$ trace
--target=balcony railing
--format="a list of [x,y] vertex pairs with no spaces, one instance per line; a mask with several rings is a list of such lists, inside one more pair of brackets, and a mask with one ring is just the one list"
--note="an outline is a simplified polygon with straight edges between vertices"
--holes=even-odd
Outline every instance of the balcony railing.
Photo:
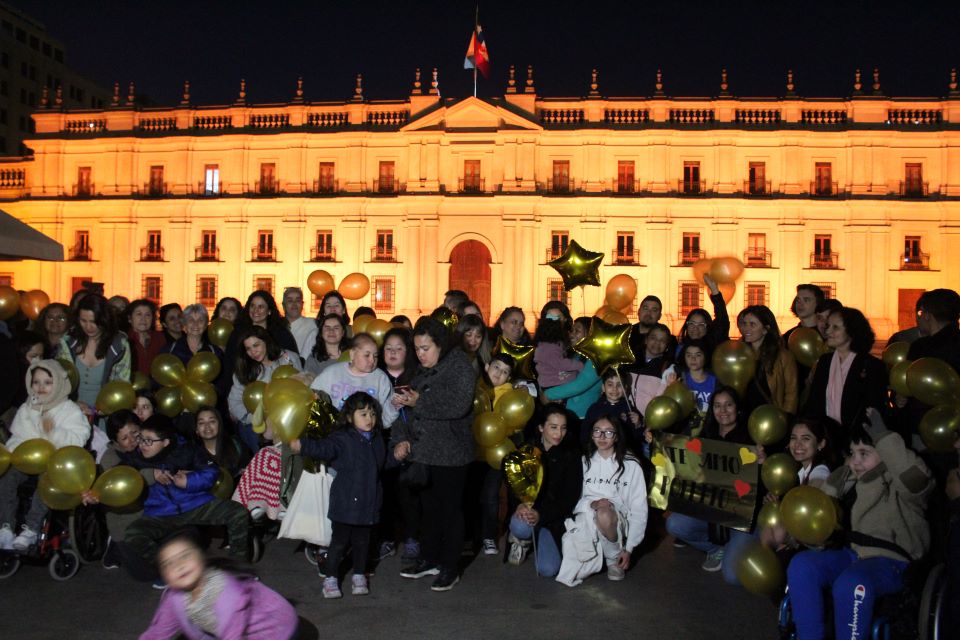
[[141,194],[149,196],[161,196],[169,194],[169,186],[167,182],[158,182],[153,181],[144,183]]
[[556,259],[560,258],[563,254],[567,248],[562,248],[559,250],[555,250],[552,248],[547,248],[546,253],[545,262],[549,262]]
[[313,180],[313,193],[322,194],[333,194],[338,192],[338,180],[329,180],[326,179],[322,180]]
[[706,257],[705,251],[681,250],[678,255],[678,265],[688,266],[693,264],[697,261]]
[[899,195],[902,197],[910,197],[912,198],[925,197],[929,195],[929,182],[925,182],[910,180],[906,181],[900,181],[899,186]]
[[458,191],[461,193],[485,193],[485,178],[460,178],[458,181]]
[[263,195],[270,195],[278,193],[279,187],[279,180],[275,179],[261,180],[255,181],[254,192]]
[[637,249],[630,251],[621,250],[615,247],[611,253],[612,259],[612,264],[619,265],[636,265],[640,263],[640,251]]
[[201,261],[220,262],[220,252],[219,247],[210,247],[208,246],[204,247],[203,245],[195,247],[195,261]]
[[750,195],[770,195],[772,192],[771,180],[745,180],[743,183],[743,193]]
[[311,247],[310,260],[312,262],[336,262],[336,248],[319,248],[315,246]]
[[834,181],[817,181],[815,180],[810,182],[809,193],[814,196],[836,196],[840,194],[838,182]]
[[815,252],[810,254],[810,269],[838,269],[839,265],[838,252],[824,253],[817,253]]
[[405,192],[405,184],[402,184],[395,179],[383,180],[378,179],[373,181],[373,192],[384,194],[395,194]]
[[678,193],[690,195],[698,195],[706,192],[706,180],[698,180],[678,179],[677,188]]
[[552,178],[546,180],[546,192],[557,194],[569,194],[573,193],[575,186],[574,180],[570,179],[566,179],[556,180]]
[[902,270],[929,270],[929,253],[907,253],[900,256]]
[[771,267],[772,252],[761,249],[749,249],[744,254],[744,265],[751,267]]
[[140,247],[140,261],[164,261],[164,251],[163,247],[150,246]]
[[69,260],[76,261],[92,261],[92,250],[90,246],[86,245],[75,245],[69,249]]
[[252,247],[251,254],[251,261],[260,262],[275,262],[277,258],[277,251],[276,247],[264,247],[256,245]]
[[619,194],[632,194],[639,193],[642,189],[641,184],[639,180],[622,180],[617,178],[612,181],[614,188],[614,193]]
[[73,185],[72,194],[75,197],[91,197],[95,192],[95,184],[91,182],[86,183],[80,183]]
[[200,181],[197,185],[196,194],[204,196],[218,196],[222,194],[222,181],[218,181],[215,187],[208,187],[205,181]]
[[397,262],[397,251],[396,247],[385,247],[373,246],[371,249],[371,262]]

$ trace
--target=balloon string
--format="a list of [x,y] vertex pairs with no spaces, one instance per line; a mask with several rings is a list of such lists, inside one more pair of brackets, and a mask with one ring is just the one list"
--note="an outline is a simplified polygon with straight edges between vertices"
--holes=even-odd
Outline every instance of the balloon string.
[[538,535],[535,527],[534,528],[532,538],[532,543],[534,564],[537,577],[540,577],[539,569],[538,565],[537,544],[537,539]]
[[585,287],[583,284],[580,288],[581,292],[582,306],[582,315],[586,316],[585,295]]
[[631,411],[639,413],[636,407],[635,401],[627,384],[625,384],[623,376],[619,370],[619,366],[614,366],[613,368],[619,379],[624,392],[624,397]]

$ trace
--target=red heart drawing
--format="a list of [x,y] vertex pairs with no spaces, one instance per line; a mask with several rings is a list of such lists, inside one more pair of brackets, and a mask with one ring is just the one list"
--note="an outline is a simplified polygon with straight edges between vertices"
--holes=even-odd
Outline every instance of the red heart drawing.
[[686,449],[696,454],[701,454],[702,450],[702,443],[700,439],[696,438],[688,441],[685,446]]
[[744,481],[738,479],[734,481],[734,487],[739,498],[742,498],[750,492],[751,488],[750,484]]

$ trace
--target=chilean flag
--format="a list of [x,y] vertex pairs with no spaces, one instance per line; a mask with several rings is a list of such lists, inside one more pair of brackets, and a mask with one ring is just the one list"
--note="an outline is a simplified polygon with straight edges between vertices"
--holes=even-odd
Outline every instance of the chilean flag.
[[489,77],[490,65],[490,59],[484,39],[481,28],[478,23],[474,32],[471,37],[465,59],[464,66],[465,69],[477,68],[485,79]]

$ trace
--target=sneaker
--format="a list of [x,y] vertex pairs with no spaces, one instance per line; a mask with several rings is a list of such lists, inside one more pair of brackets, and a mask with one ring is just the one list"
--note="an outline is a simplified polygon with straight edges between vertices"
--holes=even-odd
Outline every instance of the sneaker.
[[12,542],[12,548],[16,551],[22,553],[26,552],[30,547],[36,543],[38,537],[38,533],[30,528],[26,525],[23,525],[20,533]]
[[365,595],[369,595],[368,578],[364,575],[359,575],[353,574],[352,579],[351,594],[355,596]]
[[337,578],[334,576],[330,576],[323,579],[323,584],[322,591],[324,599],[337,599],[342,597],[342,593],[339,587]]
[[707,556],[701,567],[704,571],[711,572],[716,572],[722,569],[724,554],[724,550],[720,548],[707,554]]
[[112,538],[108,537],[104,553],[101,559],[101,564],[104,569],[109,570],[119,569],[120,565],[119,550],[116,544],[112,543]]
[[429,575],[437,575],[441,572],[438,566],[425,560],[421,559],[415,563],[401,570],[400,575],[405,578],[417,579]]
[[494,539],[486,538],[482,540],[482,549],[484,555],[497,555],[498,551],[496,543]]
[[673,542],[673,547],[676,548],[685,548],[688,546],[685,542],[678,538],[675,538]]
[[0,528],[0,550],[12,550],[15,536],[10,525],[5,523]]
[[508,561],[511,565],[518,566],[524,562],[530,547],[530,541],[522,541],[514,536],[513,534],[510,534],[508,539],[510,543],[510,547],[508,555]]
[[254,506],[250,511],[250,516],[252,521],[258,521],[262,519],[266,515],[266,511],[263,507],[259,506]]
[[167,589],[167,586],[162,579],[155,580],[151,585],[153,589],[162,591]]
[[403,551],[401,556],[401,560],[414,561],[420,558],[420,546],[419,542],[409,537],[404,543]]
[[394,556],[396,553],[396,544],[392,541],[385,541],[380,543],[377,560],[380,561],[388,557]]
[[456,571],[444,570],[438,572],[438,576],[431,585],[431,590],[437,592],[442,592],[451,590],[459,581],[459,577]]
[[625,570],[616,565],[616,561],[612,562],[614,563],[607,564],[607,576],[609,580],[614,581],[621,581],[625,579]]

